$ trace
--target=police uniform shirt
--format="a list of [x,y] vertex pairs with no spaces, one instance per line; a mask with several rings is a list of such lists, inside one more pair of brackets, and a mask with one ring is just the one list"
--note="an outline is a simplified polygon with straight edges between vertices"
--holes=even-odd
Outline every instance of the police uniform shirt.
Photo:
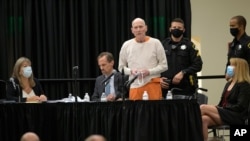
[[229,65],[229,62],[230,58],[235,57],[241,58],[245,59],[248,63],[249,65],[250,63],[250,37],[246,35],[246,34],[245,32],[239,40],[238,41],[235,37],[234,39],[229,45],[228,56],[228,60],[227,65]]
[[195,45],[189,40],[186,38],[181,38],[183,39],[179,42],[174,42],[170,39],[172,38],[168,38],[162,42],[165,50],[166,55],[168,62],[168,70],[163,73],[162,72],[162,76],[172,79],[177,73],[183,70],[188,74],[194,74],[200,71],[202,67],[202,60],[197,49],[195,49]]

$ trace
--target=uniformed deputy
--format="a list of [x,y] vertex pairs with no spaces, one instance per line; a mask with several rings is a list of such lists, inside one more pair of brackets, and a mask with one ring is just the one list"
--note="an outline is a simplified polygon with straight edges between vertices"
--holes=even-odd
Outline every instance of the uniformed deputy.
[[171,26],[169,30],[172,36],[162,41],[162,43],[164,47],[168,62],[168,70],[162,73],[161,85],[163,93],[164,98],[167,92],[167,91],[172,89],[173,88],[177,88],[182,89],[181,94],[187,95],[189,96],[194,94],[197,87],[198,87],[197,76],[197,72],[201,71],[203,63],[198,50],[196,49],[194,44],[188,39],[183,37],[183,34],[185,31],[183,19],[177,18],[171,22]]
[[249,65],[250,63],[250,38],[246,33],[245,31],[247,22],[245,18],[243,16],[239,15],[237,16],[235,16],[230,19],[230,32],[231,34],[234,38],[232,42],[230,44],[229,42],[228,55],[228,60],[226,66],[228,66],[230,58],[235,57],[241,58],[245,59],[248,63]]

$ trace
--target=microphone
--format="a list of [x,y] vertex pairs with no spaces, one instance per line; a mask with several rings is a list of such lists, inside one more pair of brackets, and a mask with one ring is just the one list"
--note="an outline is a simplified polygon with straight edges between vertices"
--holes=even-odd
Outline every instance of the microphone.
[[111,75],[110,75],[104,79],[101,83],[103,86],[109,79],[110,81],[110,79],[116,72],[116,70],[113,70]]
[[124,68],[122,68],[121,75],[124,76],[125,75],[124,70]]
[[74,66],[73,69],[74,70],[78,70],[80,68],[78,66]]
[[134,79],[137,79],[140,74],[139,73],[135,75],[132,79],[127,81],[125,85],[128,87],[136,80]]
[[16,91],[16,84],[13,77],[12,76],[9,80],[11,81],[14,88]]

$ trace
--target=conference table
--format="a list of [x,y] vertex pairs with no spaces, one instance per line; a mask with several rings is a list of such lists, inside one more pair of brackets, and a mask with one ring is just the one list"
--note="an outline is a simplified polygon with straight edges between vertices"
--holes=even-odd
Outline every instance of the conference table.
[[30,131],[36,132],[40,137],[42,141],[83,141],[88,136],[92,134],[101,134],[105,136],[108,141],[203,141],[201,115],[199,105],[195,100],[181,99],[183,100],[171,100],[133,101],[101,102],[86,102],[70,103],[58,102],[36,103],[0,103],[0,141],[18,141],[23,133]]

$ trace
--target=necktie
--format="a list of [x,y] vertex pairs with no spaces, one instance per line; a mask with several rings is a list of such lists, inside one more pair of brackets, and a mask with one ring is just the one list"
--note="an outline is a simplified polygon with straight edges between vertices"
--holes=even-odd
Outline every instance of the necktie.
[[105,94],[108,95],[110,94],[110,81],[108,81],[106,86],[105,87]]

